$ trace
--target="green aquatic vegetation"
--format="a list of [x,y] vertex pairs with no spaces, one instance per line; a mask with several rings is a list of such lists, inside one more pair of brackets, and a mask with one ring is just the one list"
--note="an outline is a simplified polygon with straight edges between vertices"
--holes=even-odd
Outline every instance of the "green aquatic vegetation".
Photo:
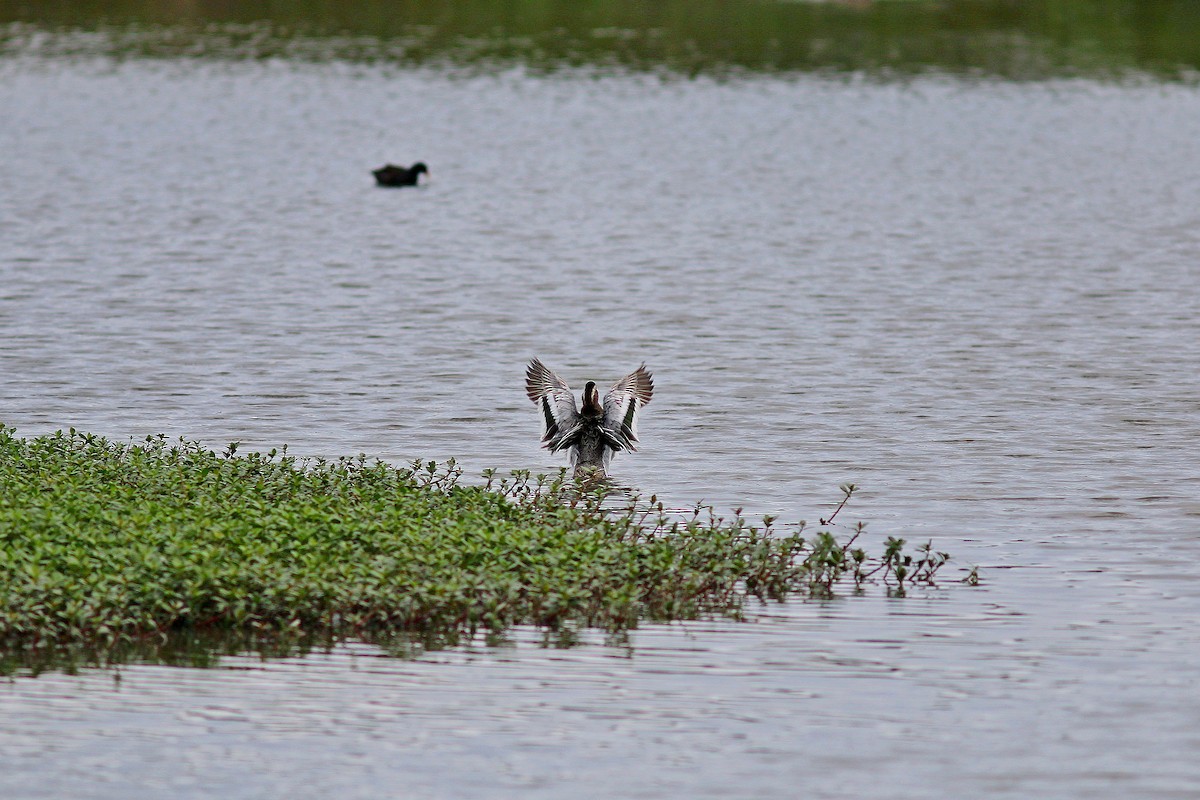
[[75,430],[27,439],[0,425],[0,668],[58,647],[119,654],[182,636],[215,635],[269,642],[332,642],[342,638],[451,644],[480,630],[496,636],[515,625],[536,625],[569,642],[572,630],[588,627],[619,633],[647,622],[741,614],[749,599],[830,598],[838,587],[881,581],[900,591],[917,583],[930,585],[948,556],[925,547],[909,557],[900,539],[889,539],[879,559],[856,547],[862,525],[842,543],[828,528],[856,487],[845,485],[843,502],[815,534],[776,531],[771,517],[754,526],[737,511],[728,520],[699,505],[690,516],[669,513],[657,498],[628,498],[558,476],[484,473],[485,485],[463,486],[457,465],[416,462],[401,468],[364,457],[302,460],[282,452],[238,454],[236,442],[219,454],[193,442],[154,437],[139,443],[117,443]]
[[752,73],[858,73],[897,78],[931,71],[1022,80],[1087,76],[1106,79],[1145,74],[1194,83],[1200,60],[1200,4],[1170,0],[906,0],[902,2],[727,2],[716,0],[549,2],[542,0],[409,0],[401,4],[367,0],[295,0],[285,3],[215,0],[164,3],[147,0],[82,0],[32,3],[25,0],[0,0],[0,56],[15,54],[131,58],[332,60],[492,72],[517,64],[537,73],[584,66],[604,71],[623,68],[658,74],[736,76]]

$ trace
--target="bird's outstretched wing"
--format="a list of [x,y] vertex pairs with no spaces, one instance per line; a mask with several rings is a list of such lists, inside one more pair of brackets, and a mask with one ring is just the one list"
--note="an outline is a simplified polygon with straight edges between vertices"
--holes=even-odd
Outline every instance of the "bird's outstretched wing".
[[604,412],[603,425],[608,435],[605,437],[616,450],[636,451],[638,414],[641,408],[650,402],[653,394],[653,382],[651,373],[643,365],[613,385],[605,395],[603,402]]
[[538,405],[544,422],[543,446],[553,452],[568,446],[578,432],[581,420],[570,388],[566,382],[535,357],[531,361],[526,370],[526,392],[531,401]]

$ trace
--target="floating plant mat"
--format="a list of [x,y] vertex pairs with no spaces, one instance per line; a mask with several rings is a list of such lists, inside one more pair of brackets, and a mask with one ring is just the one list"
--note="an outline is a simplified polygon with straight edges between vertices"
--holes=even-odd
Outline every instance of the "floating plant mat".
[[258,639],[267,647],[353,638],[381,642],[404,632],[442,645],[482,631],[499,634],[513,625],[534,625],[550,631],[586,627],[621,633],[641,622],[739,615],[748,599],[824,598],[881,581],[895,594],[914,584],[931,584],[948,557],[926,546],[906,555],[903,540],[889,539],[877,556],[856,545],[860,527],[839,538],[826,522],[818,532],[775,532],[771,517],[754,526],[738,513],[726,520],[701,507],[682,519],[636,497],[614,511],[610,489],[519,472],[499,480],[490,472],[485,486],[459,485],[459,468],[418,463],[402,468],[360,457],[301,461],[283,452],[239,454],[234,443],[221,454],[191,442],[152,437],[141,443],[118,443],[72,430],[25,440],[7,428],[0,432],[0,637],[9,667],[39,659],[45,649],[83,647],[118,659],[160,641],[178,649],[180,631]]

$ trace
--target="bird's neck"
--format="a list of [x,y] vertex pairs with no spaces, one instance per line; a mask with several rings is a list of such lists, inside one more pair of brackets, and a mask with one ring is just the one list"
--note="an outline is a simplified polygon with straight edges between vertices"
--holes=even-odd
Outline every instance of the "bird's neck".
[[602,412],[602,408],[599,402],[599,396],[595,382],[588,381],[584,388],[582,409],[581,414],[584,416],[599,416]]

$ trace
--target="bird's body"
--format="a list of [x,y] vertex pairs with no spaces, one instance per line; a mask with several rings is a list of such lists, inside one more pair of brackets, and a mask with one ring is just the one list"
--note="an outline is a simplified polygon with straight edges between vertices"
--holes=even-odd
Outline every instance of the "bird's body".
[[571,389],[563,379],[534,357],[527,368],[526,390],[528,397],[541,409],[544,426],[543,446],[553,452],[568,450],[576,477],[592,473],[604,476],[615,452],[636,450],[638,417],[641,407],[649,403],[653,394],[652,376],[643,365],[612,386],[602,399],[594,381],[588,381],[584,388],[581,407],[577,407]]
[[428,167],[422,162],[417,162],[410,167],[404,167],[392,164],[388,164],[372,172],[379,186],[392,187],[417,186],[420,174],[428,174]]

